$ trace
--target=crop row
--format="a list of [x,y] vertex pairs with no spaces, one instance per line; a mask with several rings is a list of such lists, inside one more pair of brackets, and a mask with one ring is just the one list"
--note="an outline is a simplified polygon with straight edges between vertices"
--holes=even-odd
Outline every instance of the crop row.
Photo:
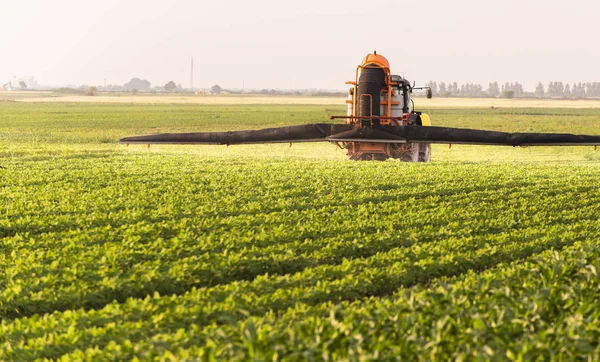
[[[600,223],[598,171],[588,151],[560,148],[435,147],[432,164],[342,162],[343,153],[329,145],[284,145],[225,147],[124,147],[109,143],[123,136],[145,132],[219,130],[302,123],[323,119],[324,107],[253,107],[24,105],[8,103],[0,108],[0,360],[58,359],[71,360],[181,359],[198,360],[398,360],[499,360],[598,359],[598,282]],[[568,115],[541,110],[480,110],[439,110],[435,124],[519,131],[561,131],[595,129],[598,110],[578,110]],[[524,162],[511,164],[506,155],[520,157]],[[556,164],[565,159],[584,161],[578,164]],[[473,162],[490,159],[501,164]]]
[[[269,278],[260,278],[247,285],[231,285],[210,290],[194,290],[182,296],[161,297],[157,295],[141,300],[131,299],[122,304],[113,303],[101,310],[65,312],[1,322],[0,337],[3,349],[0,358],[12,359],[53,358],[69,353],[74,359],[87,358],[122,359],[134,356],[149,357],[175,352],[180,357],[213,354],[216,359],[245,359],[255,357],[302,359],[324,359],[354,358],[363,354],[371,358],[402,356],[408,358],[443,359],[469,356],[518,360],[554,357],[571,360],[597,353],[600,315],[596,307],[600,294],[599,283],[600,251],[594,243],[578,243],[559,253],[547,251],[525,263],[502,264],[481,273],[469,272],[457,278],[431,280],[429,285],[402,289],[387,297],[373,297],[354,302],[331,298],[332,293],[351,293],[358,288],[382,288],[382,283],[400,279],[403,274],[393,267],[382,271],[377,269],[339,281],[323,280],[310,288],[277,286],[268,294]],[[251,289],[262,284],[263,290]]]
[[[506,169],[492,171],[470,167],[436,168],[436,176],[423,169],[409,168],[401,175],[383,164],[365,167],[339,166],[327,171],[320,163],[296,173],[298,162],[243,165],[232,171],[230,166],[211,165],[211,169],[183,172],[163,166],[165,173],[149,174],[160,161],[150,158],[150,163],[132,175],[125,171],[133,165],[114,160],[86,170],[86,162],[72,162],[70,174],[51,170],[22,168],[21,172],[32,177],[20,177],[3,189],[2,196],[10,201],[5,206],[3,247],[5,252],[0,258],[4,273],[0,279],[0,315],[8,318],[83,307],[98,308],[114,300],[123,301],[130,297],[142,298],[155,292],[162,294],[180,294],[194,287],[206,287],[253,279],[261,275],[286,275],[325,268],[323,272],[336,274],[335,268],[383,259],[373,264],[380,268],[402,261],[405,269],[449,255],[468,261],[477,253],[494,246],[502,253],[503,247],[540,241],[540,245],[569,242],[596,235],[598,194],[592,172],[584,168],[578,173],[558,168],[551,169],[565,177],[559,181],[542,179],[546,173],[523,168],[506,176]],[[343,187],[348,179],[362,179],[364,184]],[[427,178],[414,182],[417,172],[425,172]],[[393,258],[387,261],[386,250],[394,251]],[[569,192],[579,192],[580,197],[574,200]],[[27,182],[26,188],[20,188],[18,182]]]
[[[520,259],[549,248],[560,248],[579,240],[598,237],[597,232],[583,228],[569,232],[562,227],[548,229],[546,235],[521,229],[522,239],[502,235],[484,238],[478,242],[470,241],[450,240],[439,245],[425,244],[407,254],[401,248],[385,253],[380,253],[370,258],[343,261],[340,265],[315,267],[292,275],[264,275],[251,282],[238,282],[206,289],[200,289],[181,297],[166,298],[167,304],[154,305],[150,310],[160,310],[177,306],[178,314],[167,319],[168,325],[160,327],[155,324],[155,320],[137,310],[127,310],[118,317],[113,316],[100,318],[100,324],[108,323],[109,331],[94,322],[93,336],[102,335],[103,331],[114,337],[115,331],[111,323],[122,318],[134,318],[133,322],[143,319],[152,323],[134,328],[136,324],[126,324],[120,333],[140,337],[148,337],[145,333],[163,329],[167,331],[177,326],[193,324],[197,326],[227,320],[244,315],[242,311],[256,315],[288,308],[299,302],[311,305],[331,301],[335,302],[392,293],[396,288],[430,281],[438,277],[458,275],[469,270],[483,270],[499,263]],[[61,333],[60,327],[51,322],[50,329],[44,328],[38,331],[28,330],[27,338],[31,341],[38,336],[43,344],[48,334]],[[80,338],[82,345],[100,343],[96,340]],[[198,305],[215,307],[207,311],[198,309]],[[88,322],[78,320],[76,324],[80,328]],[[89,318],[93,320],[97,313],[91,310]],[[136,303],[138,299],[129,299],[125,304]],[[454,247],[454,252],[449,252],[448,246]],[[225,305],[212,303],[226,301]],[[112,304],[109,310],[118,305]],[[558,234],[562,237],[551,236]]]

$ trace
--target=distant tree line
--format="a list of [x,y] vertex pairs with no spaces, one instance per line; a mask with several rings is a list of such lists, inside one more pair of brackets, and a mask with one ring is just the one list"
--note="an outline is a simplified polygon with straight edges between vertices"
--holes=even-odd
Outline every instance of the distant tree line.
[[[570,84],[557,81],[549,82],[546,86],[539,81],[534,92],[527,92],[519,82],[507,82],[503,84],[496,82],[491,82],[485,87],[476,83],[465,83],[460,85],[456,82],[440,82],[430,81],[425,85],[431,88],[433,95],[437,97],[492,97],[511,98],[515,97],[556,98],[570,98],[574,99],[593,98],[600,98],[600,82],[582,82]],[[133,78],[123,85],[91,86],[76,86],[54,90],[60,93],[79,93],[92,96],[102,92],[118,92],[122,91],[136,93],[140,92],[153,93],[192,92],[183,88],[181,84],[177,84],[172,80],[161,86],[153,86],[149,81],[139,78]],[[232,94],[240,94],[293,95],[330,96],[346,96],[347,92],[329,91],[324,91],[316,89],[288,90],[263,89],[259,90],[232,90],[224,89],[218,85],[214,85],[207,90],[213,94],[227,93]],[[20,86],[23,88],[27,85],[21,82]]]
[[575,83],[571,84],[555,81],[551,82],[546,86],[539,82],[534,92],[526,92],[523,87],[519,82],[511,83],[507,82],[501,86],[498,82],[490,82],[486,89],[482,85],[473,83],[467,83],[459,85],[457,82],[436,82],[432,81],[425,84],[431,88],[434,96],[445,97],[501,97],[505,98],[522,97],[553,98],[600,98],[600,82]]
[[80,93],[85,93],[88,95],[94,95],[101,91],[104,92],[130,92],[135,94],[141,92],[148,93],[183,92],[184,90],[181,84],[177,84],[173,81],[170,81],[163,85],[153,86],[148,80],[137,78],[132,78],[130,81],[122,85],[115,85],[111,84],[103,86],[92,86],[92,87],[85,85],[58,89],[54,91],[61,93],[66,92],[75,94]]
[[560,82],[550,82],[545,91],[541,82],[536,89],[536,94],[545,95],[551,97],[582,98],[593,98],[600,97],[600,82],[586,83],[574,83],[571,85]]

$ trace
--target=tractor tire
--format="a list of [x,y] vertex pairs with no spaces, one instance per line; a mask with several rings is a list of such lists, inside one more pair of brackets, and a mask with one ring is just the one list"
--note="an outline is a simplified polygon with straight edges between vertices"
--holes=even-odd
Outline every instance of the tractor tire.
[[420,143],[419,146],[418,158],[418,162],[430,162],[431,160],[431,144],[427,143]]
[[419,154],[419,145],[415,143],[407,143],[406,146],[407,148],[405,152],[403,152],[402,156],[402,160],[405,162],[418,162]]

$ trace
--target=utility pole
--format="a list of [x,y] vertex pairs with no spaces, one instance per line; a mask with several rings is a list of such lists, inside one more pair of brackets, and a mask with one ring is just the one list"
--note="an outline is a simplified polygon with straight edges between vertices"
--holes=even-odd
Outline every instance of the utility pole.
[[191,63],[190,80],[190,89],[192,92],[194,88],[193,81],[193,75],[194,67],[193,56],[191,59]]

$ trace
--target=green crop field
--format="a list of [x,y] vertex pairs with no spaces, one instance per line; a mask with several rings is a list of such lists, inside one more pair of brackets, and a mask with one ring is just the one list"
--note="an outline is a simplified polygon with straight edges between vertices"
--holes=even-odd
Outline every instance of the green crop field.
[[[344,152],[329,144],[286,144],[239,146],[119,146],[118,138],[144,133],[230,130],[328,121],[328,114],[344,114],[344,106],[310,105],[204,105],[0,102],[0,360],[62,359],[66,360],[290,360],[596,360],[600,357],[600,152],[591,147],[520,148],[434,145],[431,164],[345,161]],[[571,132],[600,135],[600,109],[490,108],[434,108],[427,110],[436,125],[517,131]]]

